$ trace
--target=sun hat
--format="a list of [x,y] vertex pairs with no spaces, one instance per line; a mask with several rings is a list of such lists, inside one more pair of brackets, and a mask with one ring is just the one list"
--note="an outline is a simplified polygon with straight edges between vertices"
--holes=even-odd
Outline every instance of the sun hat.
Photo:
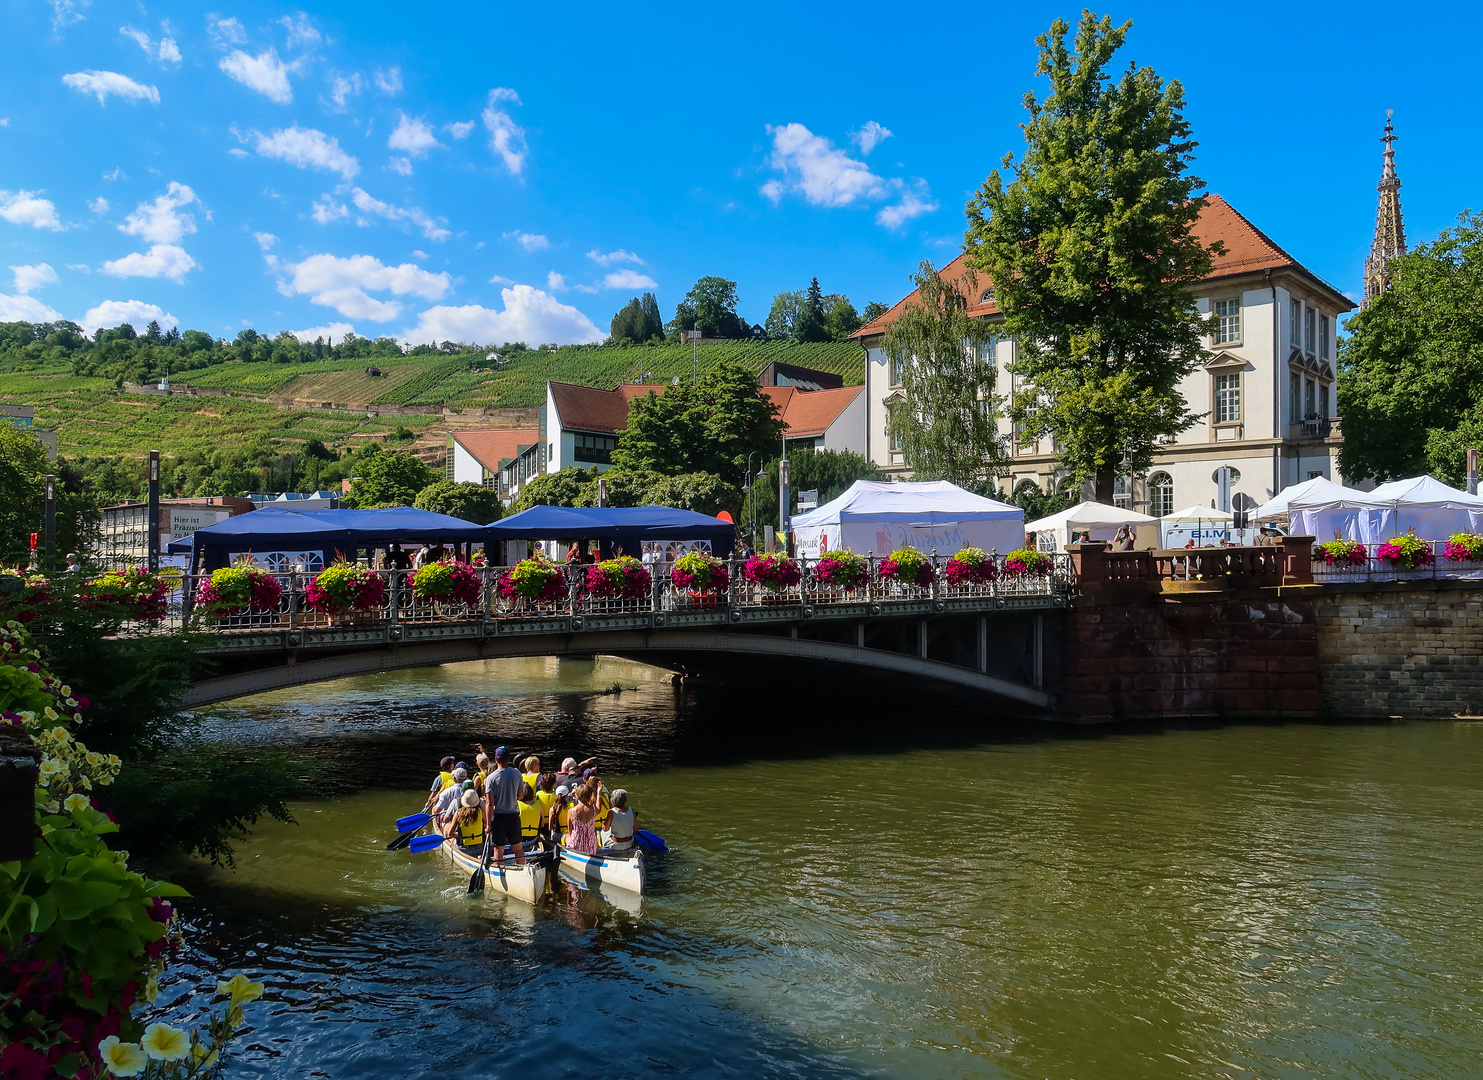
[[477,807],[480,801],[478,795],[472,790],[464,791],[461,801],[463,806],[470,808]]
[[571,795],[571,788],[567,785],[563,784],[563,785],[558,786],[555,793],[559,796],[565,797]]

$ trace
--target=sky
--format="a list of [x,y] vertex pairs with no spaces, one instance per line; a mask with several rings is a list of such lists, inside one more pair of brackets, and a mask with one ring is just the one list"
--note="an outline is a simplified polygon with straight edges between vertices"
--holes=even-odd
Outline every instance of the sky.
[[[666,316],[701,275],[736,280],[743,317],[763,322],[774,294],[819,282],[856,303],[898,301],[921,259],[943,265],[961,250],[964,204],[1005,153],[1022,149],[1023,93],[1037,88],[1035,36],[1075,6],[851,3],[706,5],[322,3],[308,6],[209,0],[214,6],[90,0],[0,0],[0,25],[9,44],[0,82],[0,321],[74,319],[87,329],[152,319],[229,338],[248,326],[267,334],[392,336],[403,342],[601,341],[615,312],[641,291],[654,291]],[[1134,24],[1118,63],[1137,62],[1184,83],[1202,179],[1311,270],[1357,299],[1373,226],[1385,110],[1394,109],[1406,231],[1412,244],[1432,238],[1466,208],[1483,208],[1483,65],[1476,63],[1476,5],[1287,5],[1271,11],[1138,2],[1107,11]]]

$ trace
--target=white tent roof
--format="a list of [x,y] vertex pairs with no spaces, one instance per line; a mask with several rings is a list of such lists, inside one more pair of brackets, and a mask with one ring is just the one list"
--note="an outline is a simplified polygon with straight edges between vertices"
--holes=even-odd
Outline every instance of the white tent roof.
[[887,518],[904,522],[940,525],[956,521],[1023,516],[1020,507],[979,496],[947,481],[923,482],[874,482],[861,480],[854,483],[839,497],[815,509],[792,517],[794,528],[835,524],[854,519],[882,520]]
[[1063,511],[1025,524],[1026,531],[1049,531],[1064,527],[1077,528],[1130,525],[1153,522],[1157,519],[1132,510],[1094,502],[1083,502]]
[[1164,515],[1160,520],[1165,523],[1188,521],[1229,522],[1234,520],[1232,514],[1228,512],[1223,512],[1208,506],[1195,505],[1182,510]]
[[1458,507],[1472,509],[1483,507],[1483,497],[1472,495],[1447,485],[1428,475],[1415,478],[1394,481],[1381,485],[1364,495],[1368,500],[1382,505],[1439,506]]
[[1366,498],[1366,493],[1340,485],[1320,475],[1304,482],[1284,488],[1272,499],[1256,508],[1252,515],[1257,519],[1262,520],[1286,515],[1293,504],[1307,504],[1345,501]]

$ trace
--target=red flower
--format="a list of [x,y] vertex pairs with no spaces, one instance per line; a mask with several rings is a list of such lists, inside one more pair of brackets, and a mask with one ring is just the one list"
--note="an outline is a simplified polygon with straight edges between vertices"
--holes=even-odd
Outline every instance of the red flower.
[[[120,997],[120,1008],[126,1012],[132,1008],[137,998],[137,986],[135,980],[129,980],[123,985]],[[161,938],[161,949],[150,954],[152,958],[158,956],[163,947]],[[149,946],[146,946],[146,951],[149,952]]]
[[92,977],[90,971],[83,969],[80,975],[80,979],[84,995],[90,998],[93,996],[92,985]]
[[5,1080],[47,1080],[50,1070],[46,1057],[36,1050],[22,1043],[13,1043],[0,1052],[0,1076]]
[[121,1029],[122,1013],[112,1012],[100,1019],[94,1027],[91,1041],[89,1045],[95,1046],[106,1038],[119,1035]]

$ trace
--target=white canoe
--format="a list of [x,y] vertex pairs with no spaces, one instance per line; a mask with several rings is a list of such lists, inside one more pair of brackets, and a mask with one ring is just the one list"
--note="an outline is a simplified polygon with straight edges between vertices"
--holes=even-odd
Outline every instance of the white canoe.
[[590,856],[574,852],[563,846],[558,846],[557,851],[561,867],[576,878],[592,884],[613,886],[640,895],[644,892],[645,872],[643,851],[636,847],[630,854]]
[[[485,890],[504,893],[533,904],[543,895],[546,889],[547,873],[544,860],[534,861],[528,857],[523,867],[508,860],[501,864],[492,864],[487,868]],[[456,868],[470,876],[479,866],[483,848],[470,854],[456,844],[445,841],[440,849],[446,853]]]

